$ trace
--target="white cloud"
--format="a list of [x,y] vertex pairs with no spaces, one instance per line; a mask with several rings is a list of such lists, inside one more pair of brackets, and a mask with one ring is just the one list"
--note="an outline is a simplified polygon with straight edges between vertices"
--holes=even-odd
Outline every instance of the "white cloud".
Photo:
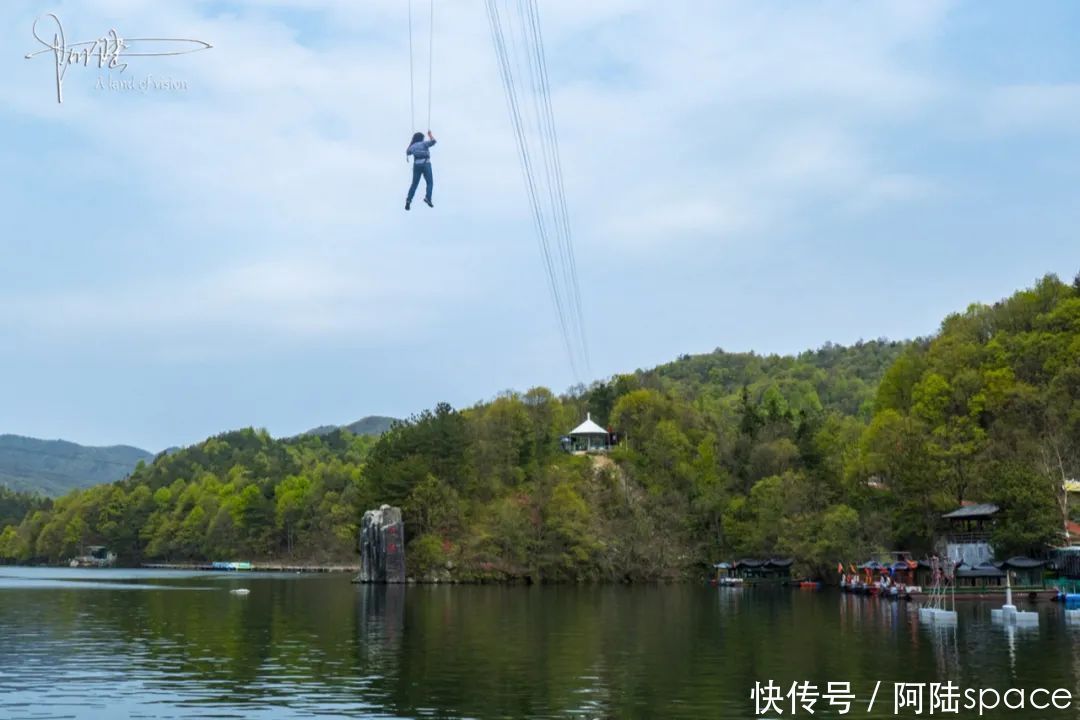
[[[437,252],[442,259],[439,277],[429,276],[421,269],[407,288],[395,282],[393,269],[382,263],[365,267],[362,263],[323,261],[298,255],[259,259],[249,264],[227,267],[201,278],[134,279],[129,284],[0,299],[0,323],[54,341],[83,342],[89,337],[114,340],[122,336],[141,345],[179,342],[229,355],[256,339],[259,345],[275,345],[285,341],[376,344],[399,341],[433,323],[440,303],[454,303],[473,294],[461,272],[449,272],[457,263],[445,253]],[[409,253],[395,253],[393,262],[417,267],[417,258]],[[230,340],[223,345],[212,338],[224,336]]]
[[[65,81],[66,103],[55,104],[48,57],[23,61],[39,0],[11,0],[0,7],[0,43],[11,49],[0,116],[5,137],[0,198],[0,336],[28,368],[45,363],[82,377],[40,414],[63,418],[88,388],[120,394],[126,377],[107,378],[112,362],[82,370],[83,351],[93,342],[129,359],[172,414],[187,398],[167,398],[175,365],[157,364],[158,357],[232,358],[205,368],[233,387],[256,388],[249,376],[229,374],[257,362],[275,377],[288,350],[300,357],[293,370],[318,356],[330,374],[352,372],[360,354],[381,380],[355,383],[356,396],[426,400],[444,386],[471,399],[508,385],[570,384],[548,298],[481,2],[438,0],[433,123],[441,142],[436,151],[436,210],[401,208],[409,171],[402,150],[411,128],[405,3],[401,0],[258,0],[174,3],[151,0],[56,0],[52,6],[74,38],[94,37],[112,26],[125,33],[190,36],[214,43],[209,52],[133,62],[130,72],[186,79],[188,92],[144,95],[94,90],[95,69],[72,68]],[[1041,233],[1070,225],[1027,177],[1021,186],[978,144],[1073,130],[1080,97],[1075,85],[1038,83],[995,88],[968,48],[970,23],[950,21],[972,6],[913,0],[868,3],[654,2],[647,0],[542,0],[545,40],[582,287],[598,374],[715,346],[778,349],[905,326],[941,312],[927,295],[897,304],[898,278],[931,272],[905,242],[871,243],[863,238],[907,232],[939,248],[946,233],[972,258],[992,231],[966,232],[968,225],[997,222],[983,206],[942,210],[944,192],[982,200],[988,185],[1029,198],[1014,208],[1031,237],[1030,218],[1049,217]],[[426,124],[426,31],[417,13],[418,124]],[[338,388],[314,373],[304,381],[334,397]],[[959,287],[958,268],[946,262],[940,284]],[[859,304],[837,288],[863,277]],[[1055,167],[1076,165],[1064,151]],[[741,311],[718,319],[717,307]],[[353,354],[356,342],[375,350]]]
[[[540,276],[521,182],[481,3],[443,3],[438,6],[433,121],[440,138],[436,167],[438,210],[405,216],[400,206],[409,174],[402,152],[409,129],[408,62],[404,5],[400,0],[243,2],[229,6],[115,0],[105,3],[64,3],[59,10],[72,36],[92,36],[113,25],[123,32],[190,36],[214,43],[211,51],[174,58],[133,60],[129,72],[186,78],[187,94],[133,96],[93,90],[94,70],[70,69],[63,107],[51,102],[49,60],[22,62],[9,90],[7,111],[78,139],[87,165],[70,170],[73,184],[100,177],[100,159],[135,187],[127,201],[143,208],[128,222],[171,259],[119,278],[87,277],[57,295],[47,288],[0,297],[0,323],[38,323],[54,331],[149,335],[180,345],[228,343],[240,327],[280,340],[418,334],[441,322],[464,322],[475,299],[504,293],[500,272],[477,274],[472,261],[483,254],[498,269],[529,263]],[[916,196],[930,181],[892,163],[873,142],[882,130],[917,116],[943,92],[938,79],[906,60],[913,47],[931,42],[950,5],[930,2],[789,4],[721,3],[653,3],[642,0],[562,1],[542,4],[569,202],[580,256],[617,252],[645,258],[673,241],[688,253],[717,245],[752,244],[823,202],[864,212],[878,205]],[[25,46],[36,5],[28,2],[0,34],[5,46]],[[423,15],[417,19],[419,123],[426,114]],[[111,236],[103,231],[82,240],[106,246]],[[538,276],[532,306],[547,302]]]

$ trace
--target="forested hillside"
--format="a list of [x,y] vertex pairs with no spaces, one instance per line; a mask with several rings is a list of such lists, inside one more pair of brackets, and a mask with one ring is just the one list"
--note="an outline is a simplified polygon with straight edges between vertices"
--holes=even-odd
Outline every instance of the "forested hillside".
[[0,485],[5,485],[14,490],[57,496],[73,490],[120,479],[128,475],[139,461],[152,459],[152,455],[144,450],[128,446],[88,447],[61,440],[43,440],[13,435],[0,435]]
[[375,439],[342,431],[275,441],[268,433],[251,429],[223,434],[195,446],[158,456],[152,464],[140,463],[128,479],[68,494],[54,501],[51,507],[31,512],[18,527],[5,527],[0,534],[0,555],[10,559],[56,562],[75,555],[83,544],[103,544],[117,552],[126,564],[150,559],[265,558],[292,555],[314,560],[351,557],[358,514],[372,501],[361,479],[362,461]]
[[[0,533],[0,556],[12,560],[62,561],[82,543],[101,542],[117,550],[126,563],[152,559],[350,559],[362,510],[384,503],[400,504],[405,511],[409,574],[460,579],[631,580],[700,576],[712,561],[743,555],[793,554],[807,573],[822,574],[837,563],[888,548],[929,551],[940,512],[964,500],[994,500],[1006,508],[996,541],[1002,552],[1035,552],[1060,537],[1066,511],[1060,481],[1080,472],[1080,287],[1050,277],[994,306],[975,305],[945,320],[935,338],[907,343],[876,341],[845,347],[831,345],[790,358],[718,351],[623,375],[559,397],[543,387],[504,395],[461,411],[443,404],[396,425],[378,440],[344,431],[282,440],[251,430],[225,434],[140,467],[126,481],[69,494]],[[624,442],[606,458],[568,456],[557,441],[587,414],[617,431]]]
[[50,506],[50,501],[38,494],[15,491],[0,485],[0,530],[10,525],[18,525],[27,515],[36,510]]
[[1070,287],[1051,276],[993,306],[972,305],[963,313],[948,316],[934,341],[913,346],[892,365],[879,387],[874,419],[862,438],[860,463],[851,469],[853,478],[878,477],[888,489],[895,538],[917,545],[931,530],[938,512],[967,499],[994,501],[1006,509],[1005,521],[997,529],[996,545],[1004,551],[1034,550],[1046,542],[1060,542],[1065,536],[1064,520],[1070,515],[1064,481],[1080,478],[1080,275]]

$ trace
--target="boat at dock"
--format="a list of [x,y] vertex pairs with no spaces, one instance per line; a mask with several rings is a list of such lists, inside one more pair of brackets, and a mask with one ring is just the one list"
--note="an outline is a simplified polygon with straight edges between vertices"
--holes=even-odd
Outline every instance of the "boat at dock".
[[891,563],[872,560],[856,567],[852,565],[847,572],[841,573],[840,588],[846,592],[909,600],[925,604],[934,600],[933,586],[940,581],[939,575],[945,573],[948,578],[948,591],[950,601],[1003,599],[1006,594],[1007,574],[1021,583],[1011,585],[1012,593],[1029,601],[1065,599],[1063,593],[1043,580],[1044,561],[1022,557],[1015,557],[999,562],[983,562],[972,564],[932,558],[916,561],[904,557]]
[[100,568],[111,567],[115,565],[117,560],[117,555],[104,546],[99,545],[87,546],[81,555],[73,558],[69,561],[70,568]]
[[890,599],[910,599],[913,594],[921,593],[922,589],[917,580],[917,571],[920,564],[913,560],[908,553],[898,552],[891,561],[870,560],[858,566],[851,565],[847,573],[840,564],[840,589],[846,592],[883,597]]
[[791,569],[794,562],[794,558],[771,558],[767,559],[743,558],[732,562],[721,562],[714,564],[715,576],[712,580],[712,585],[721,586],[767,585],[786,586],[792,584]]

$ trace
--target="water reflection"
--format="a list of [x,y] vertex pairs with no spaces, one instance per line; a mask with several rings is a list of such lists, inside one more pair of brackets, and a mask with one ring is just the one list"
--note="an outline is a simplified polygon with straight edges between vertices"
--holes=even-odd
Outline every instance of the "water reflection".
[[[959,678],[961,674],[959,628],[958,623],[929,623],[926,629],[930,636],[938,677],[942,680]],[[914,617],[914,622],[918,622],[918,613],[913,613],[908,617]]]
[[[351,586],[347,577],[168,574],[27,574],[5,568],[0,579],[0,717],[227,717],[284,718],[326,716],[369,717],[753,717],[749,692],[755,681],[851,682],[867,718],[865,703],[875,683],[951,681],[966,687],[1080,687],[1080,632],[1056,606],[1042,606],[1039,626],[1029,631],[993,626],[986,604],[958,604],[958,623],[948,626],[920,623],[908,604],[827,592],[689,587],[636,587],[542,588]],[[229,588],[250,587],[249,597],[229,595]]]
[[373,673],[389,676],[397,674],[397,659],[400,653],[402,638],[405,628],[405,585],[358,585],[356,595],[358,648],[357,657],[358,663]]

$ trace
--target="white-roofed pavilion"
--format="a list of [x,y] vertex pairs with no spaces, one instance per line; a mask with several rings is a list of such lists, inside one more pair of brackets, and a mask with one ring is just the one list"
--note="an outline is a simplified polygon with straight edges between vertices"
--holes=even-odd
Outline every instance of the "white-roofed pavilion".
[[603,452],[608,450],[610,446],[610,436],[607,430],[591,420],[591,414],[587,414],[587,419],[569,433],[571,451],[578,452]]

